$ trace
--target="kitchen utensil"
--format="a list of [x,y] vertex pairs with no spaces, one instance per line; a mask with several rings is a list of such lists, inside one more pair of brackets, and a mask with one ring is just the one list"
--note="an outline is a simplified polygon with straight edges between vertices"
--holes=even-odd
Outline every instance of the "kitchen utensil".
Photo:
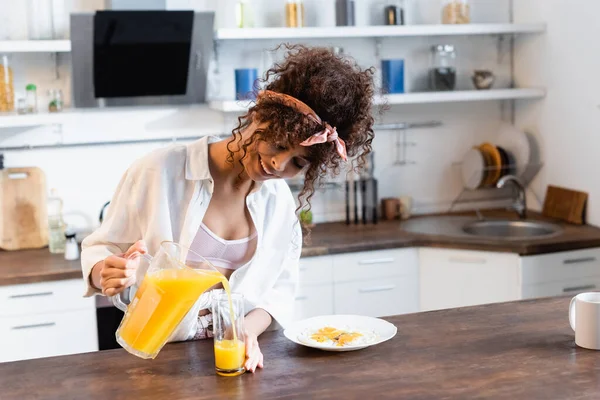
[[462,180],[465,188],[472,190],[479,188],[484,182],[486,174],[486,165],[484,156],[479,148],[473,147],[466,154],[461,165]]
[[247,100],[256,98],[256,93],[258,89],[257,82],[258,76],[258,72],[256,68],[244,68],[240,69],[235,69],[235,78],[236,100]]
[[48,243],[48,229],[46,195],[46,180],[44,172],[40,169],[35,167],[28,167],[24,168],[11,168],[0,170],[0,248],[7,250],[14,250],[45,247]]
[[385,198],[381,200],[382,215],[383,219],[388,220],[392,220],[399,219],[401,215],[401,204],[399,198]]
[[404,93],[405,89],[404,80],[404,59],[389,59],[381,61],[382,77],[382,88],[385,93]]
[[488,173],[485,185],[495,185],[501,175],[502,167],[502,159],[501,155],[496,146],[490,143],[484,143],[480,145],[480,149],[484,154],[484,156],[488,156],[490,161],[486,169]]
[[357,224],[359,223],[359,218],[358,189],[358,181],[354,179],[353,184],[353,198],[354,218],[354,223]]
[[493,85],[495,81],[495,77],[492,71],[486,70],[475,70],[471,78],[476,89],[481,90],[485,90],[490,89]]
[[588,193],[568,189],[551,185],[548,185],[547,189],[542,212],[544,216],[560,219],[573,224],[583,224],[585,221],[585,210],[588,197]]
[[530,163],[532,149],[526,133],[509,124],[501,124],[495,144],[500,146],[514,157],[515,167],[515,175],[521,177]]
[[129,263],[140,263],[137,269],[137,282],[141,284],[129,306],[122,301],[122,293],[112,297],[114,305],[126,313],[116,333],[117,341],[128,352],[141,358],[155,358],[176,328],[204,292],[220,282],[229,291],[228,281],[211,263],[198,254],[174,242],[162,242],[158,252],[153,258],[145,254],[135,253],[128,259]]
[[[397,328],[392,324],[382,319],[357,315],[325,315],[310,318],[292,323],[291,325],[284,330],[284,335],[291,341],[297,344],[326,351],[350,351],[362,349],[382,343],[394,337],[397,332]],[[341,347],[334,345],[322,343],[317,343],[307,340],[309,333],[328,326],[340,329],[368,333],[372,340],[354,345],[351,344]]]
[[587,349],[596,350],[600,350],[600,293],[594,292],[581,293],[574,297],[571,301],[569,309],[569,322],[571,327],[575,333],[575,343],[579,346]]

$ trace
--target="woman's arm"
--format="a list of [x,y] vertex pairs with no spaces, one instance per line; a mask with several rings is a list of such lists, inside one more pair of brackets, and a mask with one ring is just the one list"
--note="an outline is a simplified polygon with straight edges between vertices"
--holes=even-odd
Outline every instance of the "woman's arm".
[[244,366],[247,371],[255,372],[256,367],[263,368],[263,356],[258,343],[258,336],[264,332],[268,328],[272,321],[271,315],[263,309],[259,308],[255,308],[246,315],[244,321],[245,333],[246,361]]

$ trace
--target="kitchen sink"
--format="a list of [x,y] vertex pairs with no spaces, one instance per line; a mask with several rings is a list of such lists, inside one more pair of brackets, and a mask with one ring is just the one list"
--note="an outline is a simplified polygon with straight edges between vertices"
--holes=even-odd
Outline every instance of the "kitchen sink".
[[472,236],[485,237],[514,240],[523,239],[536,239],[550,237],[560,234],[562,230],[559,226],[551,223],[532,221],[495,220],[488,220],[486,221],[479,221],[468,223],[463,226],[463,232]]

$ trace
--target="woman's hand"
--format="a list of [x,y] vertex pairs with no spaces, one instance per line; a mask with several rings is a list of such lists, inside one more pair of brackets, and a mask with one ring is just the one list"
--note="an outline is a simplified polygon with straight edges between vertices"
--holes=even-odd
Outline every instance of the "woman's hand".
[[92,273],[92,281],[97,288],[101,290],[104,295],[109,296],[113,296],[121,292],[135,283],[136,273],[139,263],[128,259],[133,253],[138,252],[144,254],[148,251],[144,241],[140,240],[134,244],[123,254],[110,256],[96,264],[93,268]]
[[246,361],[244,365],[245,369],[250,372],[255,372],[256,368],[263,368],[263,355],[258,344],[257,335],[246,330],[245,335]]

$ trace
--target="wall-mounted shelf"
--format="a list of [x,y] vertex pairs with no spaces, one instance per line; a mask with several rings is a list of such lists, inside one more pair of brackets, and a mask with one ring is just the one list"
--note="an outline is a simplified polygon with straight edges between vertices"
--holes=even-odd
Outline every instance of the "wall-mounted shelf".
[[57,53],[62,52],[71,52],[71,44],[70,40],[10,40],[8,41],[0,41],[0,53],[16,53],[39,52]]
[[14,113],[0,113],[0,129],[5,128],[36,127],[34,126],[61,124],[65,115],[62,113],[46,113],[24,114],[22,115]]
[[277,39],[297,39],[330,38],[395,37],[434,36],[480,35],[526,34],[541,33],[546,32],[546,23],[515,24],[505,23],[499,24],[423,25],[389,26],[325,27],[289,28],[278,27],[274,28],[248,28],[218,29],[215,33],[215,40]]
[[[477,90],[467,91],[435,92],[426,92],[399,94],[395,94],[383,96],[379,96],[375,98],[375,104],[401,105],[406,104],[418,104],[479,101],[504,100],[533,99],[545,98],[546,93],[545,89],[539,88],[519,88],[517,89]],[[237,113],[246,111],[253,102],[247,101],[229,100],[231,101],[213,101],[209,103],[209,108],[219,111],[229,113]]]

